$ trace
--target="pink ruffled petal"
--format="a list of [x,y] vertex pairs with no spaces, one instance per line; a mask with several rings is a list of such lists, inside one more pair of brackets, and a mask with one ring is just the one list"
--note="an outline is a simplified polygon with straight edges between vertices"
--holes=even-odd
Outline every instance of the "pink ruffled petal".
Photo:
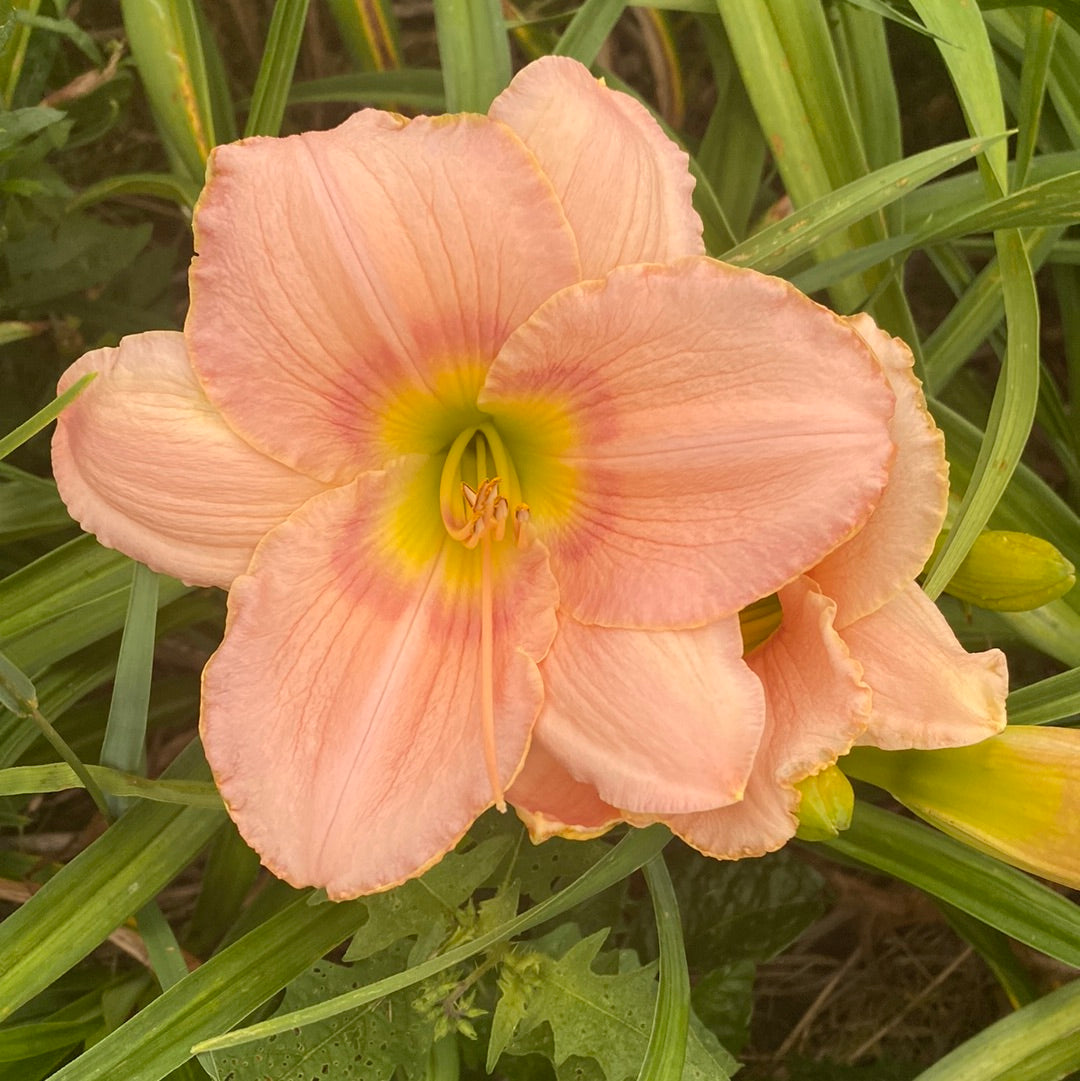
[[405,118],[367,109],[335,129],[278,139],[256,138],[216,149],[194,223],[198,254],[191,273],[192,303],[186,329],[194,364],[209,396],[240,432],[270,454],[328,482],[341,483],[402,453],[429,452],[430,412],[460,411],[464,415],[450,439],[475,412],[475,397],[487,365],[509,333],[554,291],[580,277],[575,241],[552,187],[522,143],[504,126],[479,116]]
[[699,814],[663,818],[674,832],[706,855],[730,859],[761,855],[781,847],[796,833],[798,800],[795,784],[827,767],[848,750],[867,724],[871,695],[860,677],[860,668],[833,627],[835,605],[804,576],[782,590],[783,622],[779,630],[746,660],[766,688],[766,731],[742,802]]
[[864,678],[873,690],[873,709],[869,724],[858,744],[894,750],[952,747],[973,744],[1001,730],[1006,723],[1005,700],[1009,688],[1005,656],[997,649],[969,655],[958,642],[943,615],[915,583],[910,583],[906,589],[877,611],[843,628],[843,638],[864,667]]
[[545,701],[536,732],[576,779],[592,785],[603,802],[627,810],[672,814],[726,805],[741,798],[762,735],[765,708],[761,685],[742,659],[742,641],[737,618],[726,619],[691,631],[646,631],[587,626],[563,616],[555,642],[541,667],[545,685]]
[[150,332],[122,339],[119,347],[91,351],[70,367],[59,382],[61,393],[89,371],[99,375],[59,417],[53,441],[53,467],[59,491],[73,517],[102,543],[190,584],[227,586],[247,567],[256,545],[266,533],[326,486],[264,455],[239,437],[206,399],[192,371],[181,333]]
[[640,262],[667,262],[685,255],[704,254],[701,220],[690,204],[695,181],[688,172],[688,156],[667,137],[645,108],[629,95],[609,89],[578,62],[564,57],[547,57],[526,66],[492,105],[488,115],[511,126],[536,156],[559,195],[578,240],[584,277],[601,277],[617,265]]
[[[392,474],[372,473],[312,500],[260,544],[249,573],[237,579],[230,593],[226,637],[204,673],[202,736],[219,788],[240,831],[274,873],[296,885],[323,885],[336,900],[385,889],[423,871],[452,847],[475,818],[494,801],[486,766],[481,716],[481,608],[478,588],[467,572],[468,559],[477,555],[447,538],[424,567],[394,548],[388,518],[409,486],[397,469]],[[495,744],[500,782],[507,786],[520,766],[543,695],[537,665],[555,633],[556,590],[542,545],[520,552],[510,544],[501,549],[494,609]]]
[[862,529],[824,559],[811,573],[826,594],[838,602],[837,626],[841,628],[874,611],[907,587],[926,563],[945,517],[948,498],[948,467],[944,452],[944,438],[928,411],[920,382],[913,376],[913,356],[906,344],[880,330],[869,316],[861,313],[849,322],[875,353],[896,397],[896,408],[889,430],[897,451],[882,498]]
[[590,784],[576,780],[546,746],[538,733],[533,739],[523,767],[507,794],[507,798],[527,827],[534,844],[556,836],[582,840],[601,835],[623,820],[619,811],[604,802]]
[[778,279],[695,257],[669,266],[618,267],[604,282],[589,282],[559,292],[511,337],[492,366],[480,400],[508,441],[538,533],[549,547],[564,610],[582,622],[650,628],[696,626],[736,612],[817,563],[865,520],[880,496],[894,450],[886,428],[895,403],[875,358],[849,325]]

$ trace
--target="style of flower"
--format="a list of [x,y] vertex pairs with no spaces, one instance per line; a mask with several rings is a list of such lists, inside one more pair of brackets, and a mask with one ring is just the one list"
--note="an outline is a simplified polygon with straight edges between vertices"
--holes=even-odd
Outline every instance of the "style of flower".
[[[542,817],[530,800],[544,762],[627,818],[708,818],[754,802],[762,763],[802,757],[807,773],[824,767],[862,731],[959,743],[979,738],[998,723],[976,698],[977,665],[936,646],[927,659],[972,707],[950,722],[946,700],[933,737],[891,714],[867,728],[869,694],[834,625],[836,608],[804,574],[866,544],[858,605],[882,609],[872,533],[899,483],[903,450],[880,341],[862,324],[839,319],[782,282],[705,258],[686,159],[638,104],[563,58],[528,66],[483,115],[406,118],[366,109],[333,131],[247,140],[215,150],[196,215],[190,308],[183,333],[147,332],[81,358],[62,378],[61,388],[91,370],[101,374],[60,420],[53,448],[57,484],[74,517],[104,543],[190,583],[229,588],[226,636],[204,673],[201,736],[218,785],[242,834],[277,875],[340,899],[391,887],[438,861],[485,808],[511,800],[534,825]],[[739,611],[780,590],[784,622],[767,645],[744,661]],[[776,702],[804,696],[765,665],[790,640],[799,652],[811,722],[798,730]],[[910,537],[902,560],[908,580],[918,568]],[[887,663],[878,686],[905,679]],[[556,784],[563,826],[576,825]],[[907,590],[900,604],[927,609]]]

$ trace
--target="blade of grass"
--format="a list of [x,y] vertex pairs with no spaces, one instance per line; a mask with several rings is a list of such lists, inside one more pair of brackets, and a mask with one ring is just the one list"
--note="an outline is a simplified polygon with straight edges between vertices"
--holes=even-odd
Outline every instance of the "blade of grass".
[[645,863],[642,868],[651,897],[656,921],[660,957],[658,994],[646,1054],[638,1075],[638,1081],[666,1081],[683,1076],[690,1011],[690,982],[677,898],[661,852]]
[[499,0],[434,0],[437,40],[445,87],[446,108],[450,112],[486,112],[492,101],[509,83],[512,71],[508,37]]
[[327,0],[328,6],[339,28],[346,47],[363,72],[381,72],[399,68],[402,64],[397,21],[391,5],[385,0]]
[[113,176],[85,188],[68,205],[69,210],[81,209],[109,199],[135,195],[145,195],[168,201],[188,210],[193,208],[199,193],[199,187],[185,177],[169,173],[151,173],[147,172]]
[[158,128],[174,169],[201,187],[208,153],[217,141],[202,36],[193,0],[171,0],[167,3],[148,3],[144,0],[120,0],[126,35]]
[[[111,797],[129,797],[185,806],[216,810],[224,809],[221,799],[213,782],[152,780],[138,775],[102,766],[84,765],[85,772],[100,791]],[[86,787],[84,777],[79,775],[70,764],[53,763],[45,765],[15,766],[0,770],[0,796],[54,792]],[[0,656],[0,669],[4,663]]]
[[1025,52],[1021,74],[1020,102],[1018,112],[1019,133],[1015,151],[1012,184],[1021,188],[1025,183],[1038,138],[1043,105],[1050,71],[1050,62],[1059,24],[1058,18],[1048,9],[1031,8],[1027,13],[1028,28],[1025,44]]
[[[880,169],[809,203],[788,217],[762,230],[722,254],[725,261],[771,273],[817,247],[830,236],[901,198],[915,188],[983,152],[991,140],[968,139],[931,149]],[[895,244],[897,237],[884,243]]]
[[0,652],[0,703],[17,716],[33,722],[42,734],[79,780],[81,786],[85,788],[99,810],[108,821],[111,816],[110,807],[95,779],[62,737],[42,713],[39,707],[36,688],[27,676]]
[[554,54],[570,57],[588,66],[593,65],[602,46],[627,6],[627,0],[584,0],[555,46]]
[[0,440],[0,461],[51,423],[69,403],[77,397],[96,376],[95,371],[87,374],[47,405]]
[[940,901],[938,905],[951,928],[976,951],[1000,984],[1013,1009],[1018,1009],[1036,1000],[1038,995],[1031,977],[1013,951],[1008,937],[956,908]]
[[1080,980],[1076,980],[991,1025],[918,1075],[915,1081],[1058,1081],[1080,1066]]
[[298,55],[310,0],[276,0],[244,132],[245,137],[260,135],[275,136],[279,134]]
[[994,393],[985,439],[974,464],[957,519],[947,539],[927,571],[923,588],[932,599],[939,595],[990,518],[1016,468],[1031,431],[1038,399],[1039,363],[1038,347],[1039,323],[1038,299],[1031,267],[1019,233],[1010,229],[997,236],[1009,340],[1001,375]]
[[1070,670],[1015,690],[1010,693],[1007,701],[1009,724],[1046,724],[1080,714],[1080,667],[1075,667]]
[[[151,686],[159,587],[158,575],[142,564],[134,563],[127,613],[121,643],[111,704],[100,756],[100,764],[124,772],[145,774],[146,753],[145,744],[147,715]],[[114,815],[122,814],[128,803],[120,797],[111,797],[108,803]]]
[[436,69],[403,69],[394,71],[340,75],[294,83],[290,89],[289,100],[290,104],[332,102],[362,103],[386,106],[396,104],[429,113],[440,113],[446,108],[442,72]]
[[225,1049],[268,1036],[280,1031],[322,1020],[361,1006],[421,981],[565,912],[581,902],[622,880],[662,850],[670,838],[670,833],[663,826],[653,826],[643,830],[633,830],[589,869],[563,890],[516,917],[475,938],[393,976],[333,999],[196,1044],[197,1051]]
[[851,827],[833,839],[818,843],[818,850],[827,849],[905,881],[1036,950],[1072,966],[1080,966],[1080,908],[1032,878],[930,828],[857,800]]
[[[138,805],[52,877],[37,893],[0,924],[0,1020],[14,1012],[98,946],[117,926],[151,898],[194,858],[224,819],[223,812],[158,803],[145,803]],[[208,779],[208,770],[196,741],[165,772],[166,779]]]

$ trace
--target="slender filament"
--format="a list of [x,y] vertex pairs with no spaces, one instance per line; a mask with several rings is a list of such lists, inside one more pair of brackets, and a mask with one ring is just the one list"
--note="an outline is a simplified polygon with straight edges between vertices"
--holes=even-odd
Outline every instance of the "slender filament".
[[498,768],[495,739],[494,702],[494,673],[492,539],[489,531],[485,530],[481,540],[481,699],[482,727],[486,764],[496,806],[500,812],[505,812],[506,805]]

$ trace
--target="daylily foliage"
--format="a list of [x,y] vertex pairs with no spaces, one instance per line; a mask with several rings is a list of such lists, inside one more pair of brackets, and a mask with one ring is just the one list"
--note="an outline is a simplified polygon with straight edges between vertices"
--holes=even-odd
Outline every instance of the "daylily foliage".
[[[1002,727],[1006,672],[1000,653],[966,654],[914,581],[944,520],[946,487],[941,437],[927,414],[908,350],[863,316],[841,319],[780,281],[705,258],[686,160],[641,107],[568,59],[548,58],[527,67],[483,116],[403,117],[366,109],[333,131],[248,140],[215,150],[196,215],[190,310],[183,333],[149,332],[84,356],[62,377],[61,390],[90,370],[101,375],[61,418],[53,448],[57,483],[73,515],[104,543],[188,582],[230,589],[226,637],[204,673],[202,737],[221,792],[242,833],[277,875],[342,898],[391,887],[437,862],[487,806],[511,802],[535,835],[591,836],[618,821],[664,822],[702,851],[725,858],[764,853],[795,834],[798,782],[827,768],[857,742],[894,750],[975,743]],[[745,651],[739,612],[778,595],[777,627]]]

